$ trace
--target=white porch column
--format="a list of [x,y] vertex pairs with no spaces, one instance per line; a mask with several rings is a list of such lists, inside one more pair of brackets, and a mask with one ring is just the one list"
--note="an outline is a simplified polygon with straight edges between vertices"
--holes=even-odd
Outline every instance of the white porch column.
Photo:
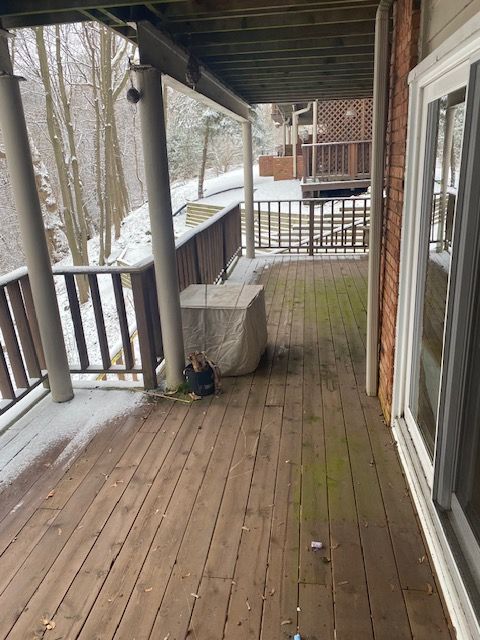
[[254,199],[253,176],[252,127],[251,122],[247,121],[242,123],[243,147],[244,183],[245,219],[246,249],[246,258],[255,258],[254,216]]
[[283,156],[287,155],[286,154],[287,134],[287,126],[285,122],[283,122],[282,127],[282,131],[283,139],[282,144],[283,142]]
[[312,176],[314,180],[316,177],[317,155],[317,147],[315,146],[318,141],[317,137],[318,119],[318,100],[313,101],[312,116],[312,144],[313,142],[312,151]]
[[56,403],[70,400],[73,396],[73,392],[63,334],[44,227],[41,207],[37,191],[25,119],[19,86],[19,80],[12,75],[12,67],[6,37],[0,35],[0,71],[5,75],[0,75],[0,125],[2,130],[6,157],[20,228],[34,304],[46,362],[52,398]]
[[292,159],[293,167],[292,165],[293,173],[293,178],[296,179],[297,177],[297,156],[296,149],[298,137],[298,117],[297,113],[293,110],[294,106],[293,104],[292,109]]
[[366,374],[366,393],[370,396],[376,396],[378,387],[379,331],[379,299],[381,244],[382,240],[382,224],[384,185],[384,162],[387,109],[388,56],[389,48],[388,36],[389,32],[389,11],[393,0],[381,0],[376,15],[374,67],[373,108],[371,168],[371,200],[369,246],[367,313]]
[[138,69],[139,87],[141,95],[140,103],[142,137],[149,211],[152,237],[152,244],[162,336],[166,367],[166,387],[171,390],[176,388],[184,381],[183,372],[185,361],[181,313],[171,201],[161,77],[161,73],[151,67]]

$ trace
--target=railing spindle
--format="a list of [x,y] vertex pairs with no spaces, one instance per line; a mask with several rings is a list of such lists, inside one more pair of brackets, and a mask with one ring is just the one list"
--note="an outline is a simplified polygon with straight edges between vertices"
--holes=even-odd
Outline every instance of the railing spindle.
[[124,297],[121,276],[118,272],[111,275],[112,279],[112,285],[114,293],[117,313],[119,324],[124,357],[124,362],[126,369],[132,369],[134,365],[131,342]]
[[106,370],[110,369],[111,365],[111,361],[106,332],[103,311],[100,294],[97,274],[88,273],[88,277],[94,314],[96,325],[103,368]]
[[28,373],[31,378],[40,378],[42,374],[33,339],[21,292],[19,281],[14,281],[6,286],[15,321],[15,323],[19,338]]
[[4,400],[11,400],[15,399],[15,392],[10,375],[7,364],[4,351],[0,342],[0,391]]
[[74,332],[80,364],[82,370],[87,370],[89,366],[89,359],[82,318],[80,308],[75,280],[75,277],[71,274],[65,274],[64,277],[67,293]]
[[0,327],[11,367],[17,388],[27,388],[29,384],[13,321],[10,312],[4,288],[0,288]]

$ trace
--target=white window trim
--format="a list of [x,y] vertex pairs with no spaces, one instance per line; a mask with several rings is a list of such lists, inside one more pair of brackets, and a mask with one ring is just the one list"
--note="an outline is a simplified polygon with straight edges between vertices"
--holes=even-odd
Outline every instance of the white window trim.
[[409,349],[413,324],[415,296],[413,292],[415,284],[419,216],[415,216],[420,200],[423,170],[425,152],[424,145],[426,126],[426,102],[442,95],[442,87],[455,70],[460,70],[459,78],[463,76],[461,69],[480,59],[480,14],[477,14],[416,67],[409,76],[410,94],[409,105],[402,233],[400,260],[400,281],[397,320],[392,411],[392,427],[399,453],[426,538],[448,609],[459,639],[480,639],[480,626],[438,513],[431,498],[433,479],[433,466],[419,431],[411,422],[405,411],[410,381],[411,357]]

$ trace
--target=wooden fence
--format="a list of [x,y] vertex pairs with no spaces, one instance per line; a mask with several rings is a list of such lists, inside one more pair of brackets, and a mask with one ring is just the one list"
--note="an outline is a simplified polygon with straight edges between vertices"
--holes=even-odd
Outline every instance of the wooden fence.
[[[70,352],[69,362],[71,374],[142,374],[145,388],[154,388],[157,383],[156,371],[163,358],[163,353],[153,259],[149,258],[132,267],[106,266],[64,267],[52,269],[57,286],[65,286],[68,302],[68,317],[61,317],[64,323],[68,320],[73,326],[76,355],[75,362]],[[0,278],[0,416],[48,377],[26,268]],[[241,252],[241,225],[239,203],[226,208],[184,236],[177,244],[176,256],[180,290],[194,283],[215,283],[225,279],[229,266]],[[97,348],[92,351],[84,326],[85,305],[80,305],[78,281],[88,285],[95,324]],[[114,346],[109,341],[102,299],[104,295],[114,296],[115,322],[119,329]],[[127,282],[132,291],[134,318],[129,322],[124,289]],[[134,335],[138,345],[138,355],[131,339]],[[122,357],[118,357],[120,341]],[[102,288],[98,283],[102,277]]]

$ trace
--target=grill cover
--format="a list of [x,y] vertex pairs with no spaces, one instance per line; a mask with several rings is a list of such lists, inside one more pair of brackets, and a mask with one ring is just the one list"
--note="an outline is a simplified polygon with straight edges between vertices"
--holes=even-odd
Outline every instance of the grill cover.
[[210,360],[219,366],[221,375],[226,376],[244,375],[256,370],[267,343],[267,334],[265,304],[263,285],[225,284],[223,285],[191,285],[181,292],[182,321],[186,354],[195,351],[205,351]]

